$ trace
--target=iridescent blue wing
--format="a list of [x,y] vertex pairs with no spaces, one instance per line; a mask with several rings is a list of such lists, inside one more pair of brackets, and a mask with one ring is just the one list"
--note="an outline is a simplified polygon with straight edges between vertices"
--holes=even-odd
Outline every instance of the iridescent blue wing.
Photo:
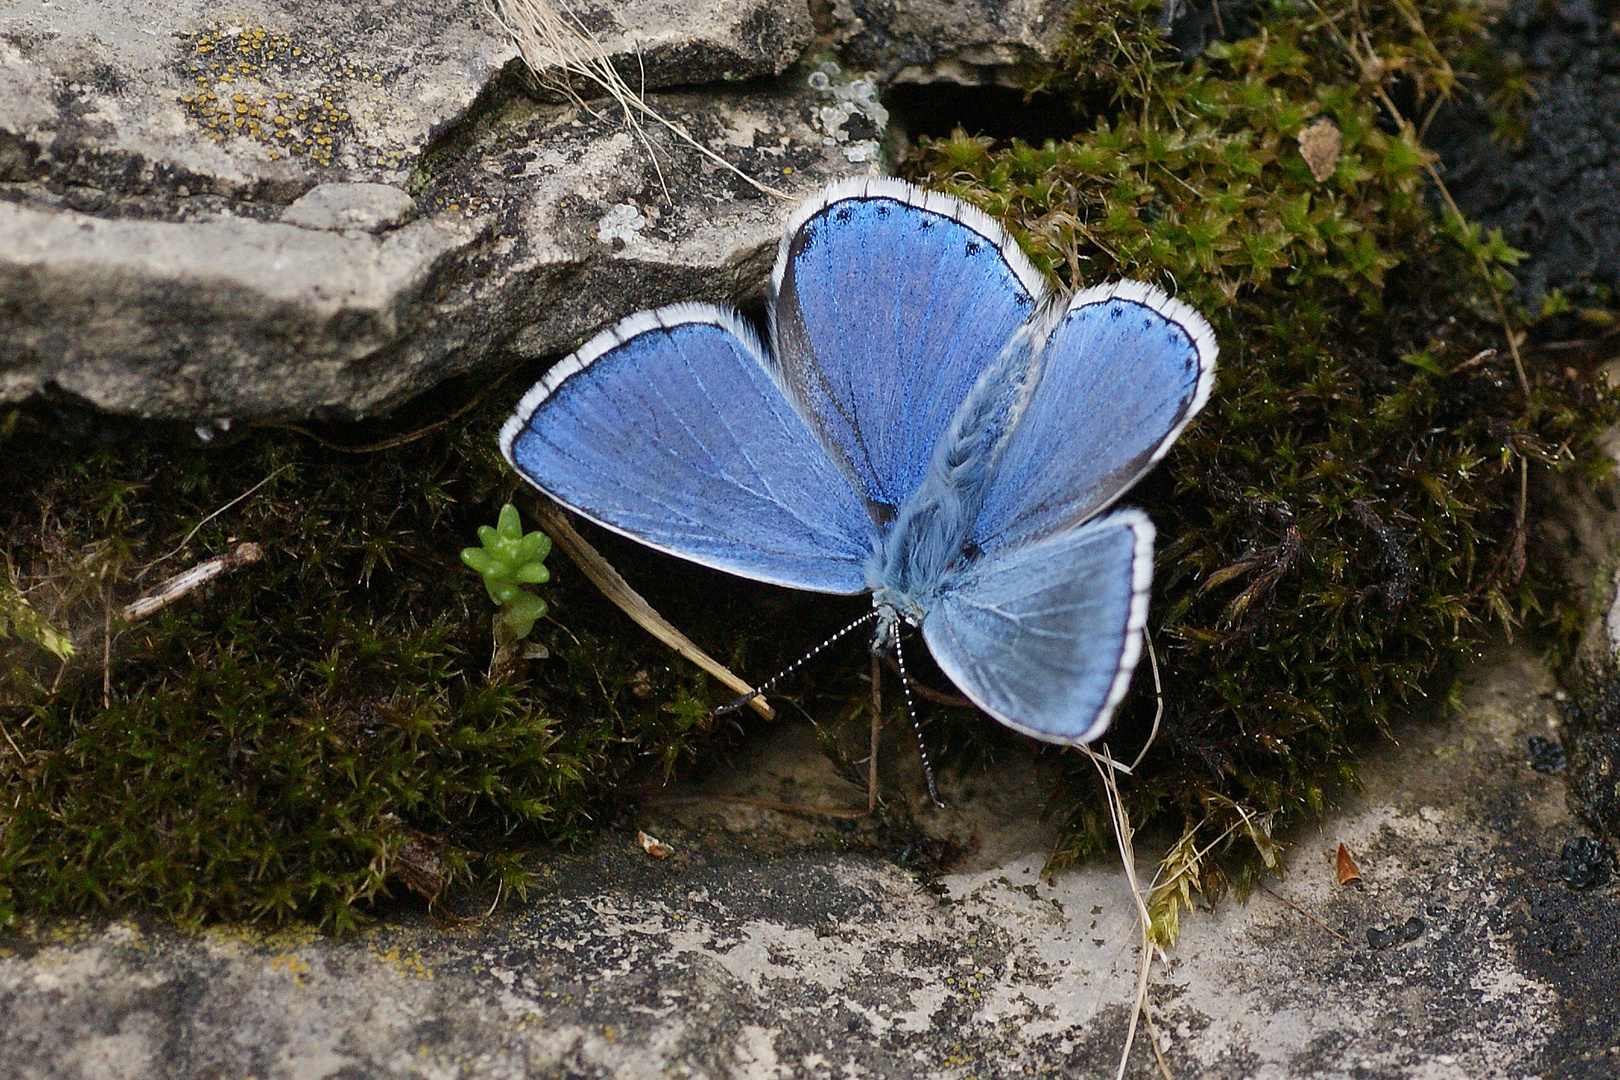
[[1012,729],[1049,743],[1087,743],[1102,735],[1126,690],[1140,654],[1152,572],[1153,525],[1140,511],[1124,510],[1050,537],[977,560],[946,580],[922,621],[922,633],[940,667],[975,704]]
[[526,395],[500,433],[504,457],[534,485],[585,517],[654,548],[747,578],[808,590],[851,595],[866,590],[865,564],[873,549],[873,526],[864,504],[779,387],[753,330],[732,312],[704,305],[684,304],[630,316],[560,362]]
[[790,218],[772,277],[772,344],[781,379],[836,460],[880,518],[895,510],[920,483],[939,439],[978,377],[1045,298],[1045,282],[1005,231],[983,213],[955,199],[888,179],[864,179],[837,184],[800,206]]
[[1008,549],[1084,521],[1110,505],[1159,460],[1208,398],[1212,387],[1217,349],[1212,330],[1197,312],[1149,285],[1123,280],[1077,294],[1051,332],[1037,363],[1034,385],[988,475],[970,539],[985,553]]

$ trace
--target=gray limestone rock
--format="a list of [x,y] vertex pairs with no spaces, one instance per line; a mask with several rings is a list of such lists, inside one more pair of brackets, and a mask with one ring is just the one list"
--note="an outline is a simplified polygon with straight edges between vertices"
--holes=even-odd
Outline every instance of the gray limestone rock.
[[[796,63],[813,39],[814,28],[806,0],[573,0],[554,0],[551,10],[591,33],[604,54],[632,87],[663,88],[774,77]],[[543,52],[538,59],[543,73],[549,69]]]
[[[617,316],[680,298],[738,302],[758,293],[790,202],[834,178],[874,171],[880,124],[843,115],[835,138],[821,115],[824,96],[801,80],[653,96],[653,106],[738,167],[781,192],[767,197],[651,120],[637,132],[612,107],[537,100],[504,30],[481,0],[381,10],[357,0],[328,4],[251,2],[228,16],[195,0],[117,4],[27,1],[0,14],[0,401],[61,388],[110,411],[182,419],[367,415],[502,355],[555,356]],[[773,73],[792,61],[809,31],[797,8],[719,0],[706,6],[623,4],[629,38],[650,62],[670,59],[650,83],[736,75],[742,60],[704,68],[697,51],[647,44],[712,40],[676,16],[717,20],[756,57],[747,74]]]
[[1060,0],[832,0],[826,19],[847,65],[861,71],[873,70],[890,82],[1020,86],[1031,64],[1052,58],[1064,32],[1070,3]]
[[10,298],[9,317],[0,327],[0,398],[18,399],[48,383],[109,408],[152,415],[230,417],[254,411],[255,402],[302,412],[342,405],[340,395],[356,390],[351,371],[428,321],[432,314],[421,293],[478,235],[475,223],[444,216],[426,220],[380,237],[346,236],[229,216],[209,221],[174,222],[100,218],[82,213],[0,203],[0,292]]
[[403,185],[412,161],[446,125],[457,119],[517,53],[484,0],[449,0],[431,5],[372,4],[354,0],[314,3],[249,0],[226,9],[202,0],[21,0],[0,11],[0,181],[47,184],[81,210],[143,216],[173,216],[167,196],[183,188],[188,196],[284,204],[318,182],[357,179]]
[[400,224],[415,213],[415,202],[408,193],[390,185],[369,183],[326,183],[318,185],[287,207],[279,216],[282,222],[304,228],[340,231],[354,229],[370,232],[379,232]]
[[[607,837],[588,852],[543,858],[530,900],[460,926],[403,916],[341,943],[301,931],[272,937],[225,926],[195,935],[138,923],[50,926],[0,940],[0,1075],[62,1080],[98,1077],[482,1077],[579,1076],[724,1078],[1113,1076],[1124,1041],[1137,974],[1135,908],[1119,866],[1105,860],[1044,880],[1039,872],[1048,842],[1028,759],[953,781],[945,814],[916,808],[935,834],[971,854],[954,870],[931,880],[884,859],[838,854],[848,835],[837,827],[739,805],[685,800],[649,810],[642,824],[675,852],[654,861],[630,834]],[[1615,890],[1569,890],[1548,873],[1561,844],[1577,831],[1562,803],[1562,782],[1516,762],[1526,732],[1548,729],[1550,676],[1528,653],[1504,651],[1472,671],[1461,711],[1450,723],[1409,726],[1368,761],[1365,790],[1291,838],[1291,873],[1267,892],[1183,915],[1181,940],[1151,975],[1154,1035],[1140,1030],[1129,1076],[1159,1076],[1148,1045],[1155,1036],[1173,1076],[1222,1080],[1339,1080],[1350,1075],[1492,1080],[1542,1075],[1603,1076],[1617,1015]],[[834,775],[809,732],[780,723],[728,772],[724,790],[844,806],[859,795]],[[1338,885],[1332,856],[1342,842],[1360,863],[1361,886]]]

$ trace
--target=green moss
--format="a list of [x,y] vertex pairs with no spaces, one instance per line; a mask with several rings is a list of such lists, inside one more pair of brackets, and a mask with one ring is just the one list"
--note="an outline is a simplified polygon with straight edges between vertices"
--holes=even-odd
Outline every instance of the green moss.
[[[62,662],[39,636],[0,637],[0,790],[0,921],[132,905],[185,918],[311,919],[348,926],[384,890],[405,888],[431,898],[483,881],[522,891],[521,853],[538,842],[574,839],[618,784],[684,758],[704,716],[664,705],[708,696],[700,676],[677,664],[568,570],[545,587],[555,618],[538,622],[531,637],[550,657],[517,663],[517,676],[490,680],[492,605],[479,578],[462,567],[457,552],[517,486],[491,442],[511,395],[489,394],[487,403],[422,438],[366,453],[342,453],[297,432],[259,427],[228,447],[202,447],[186,432],[35,407],[9,411],[0,453],[0,535],[30,612],[74,638],[78,654]],[[181,570],[251,539],[265,554],[144,620],[125,624],[120,607]],[[405,420],[381,433],[408,432]]]
[[[1085,132],[1065,141],[1001,146],[964,135],[922,142],[905,164],[912,179],[965,196],[1005,221],[1042,268],[1074,285],[1127,276],[1158,283],[1210,316],[1222,351],[1213,401],[1132,500],[1149,507],[1161,533],[1150,627],[1163,672],[1165,717],[1155,750],[1126,795],[1136,821],[1171,813],[1187,827],[1214,819],[1213,837],[1246,811],[1265,821],[1319,811],[1332,785],[1354,782],[1354,750],[1396,716],[1444,695],[1446,671],[1476,648],[1493,620],[1510,631],[1528,621],[1566,644],[1580,613],[1520,525],[1521,460],[1533,481],[1552,468],[1601,469],[1595,435],[1616,418],[1616,401],[1587,373],[1531,366],[1525,394],[1498,318],[1517,252],[1444,213],[1415,127],[1395,115],[1396,98],[1420,121],[1466,69],[1489,61],[1484,9],[1462,0],[1260,6],[1252,34],[1183,64],[1161,46],[1148,0],[1088,0],[1075,13],[1067,56],[1041,82],[1091,115]],[[1092,768],[1081,763],[1053,804],[1070,828],[1057,865],[1111,843]],[[1324,117],[1343,135],[1332,173],[1318,183],[1300,150],[1299,133]],[[1151,682],[1140,674],[1112,742],[1139,746],[1152,712]],[[1533,536],[1537,505],[1532,491],[1526,525]]]

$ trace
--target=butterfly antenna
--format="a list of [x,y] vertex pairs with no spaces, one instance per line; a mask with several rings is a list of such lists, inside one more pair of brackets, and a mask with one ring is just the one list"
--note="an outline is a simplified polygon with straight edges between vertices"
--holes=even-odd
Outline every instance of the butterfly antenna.
[[893,641],[909,718],[914,731],[928,791],[932,801],[937,808],[944,809],[945,805],[938,794],[935,779],[914,704],[911,685],[904,659],[898,622],[895,622],[893,632]]
[[861,617],[838,631],[749,693],[733,700],[715,709],[711,715],[715,717],[743,708],[756,698],[771,691],[782,680],[791,675],[804,664],[854,630],[876,619],[878,614],[875,610]]

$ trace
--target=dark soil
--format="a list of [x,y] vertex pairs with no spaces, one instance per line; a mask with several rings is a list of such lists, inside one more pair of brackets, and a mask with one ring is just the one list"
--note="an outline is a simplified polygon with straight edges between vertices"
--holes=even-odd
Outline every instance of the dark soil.
[[1506,78],[1524,80],[1531,92],[1530,100],[1515,102],[1488,88],[1437,117],[1425,143],[1440,155],[1446,182],[1465,214],[1489,228],[1501,228],[1510,244],[1529,253],[1518,269],[1522,300],[1534,309],[1555,289],[1583,302],[1610,302],[1620,281],[1620,35],[1612,6],[1581,0],[1552,3],[1516,0],[1495,27]]

